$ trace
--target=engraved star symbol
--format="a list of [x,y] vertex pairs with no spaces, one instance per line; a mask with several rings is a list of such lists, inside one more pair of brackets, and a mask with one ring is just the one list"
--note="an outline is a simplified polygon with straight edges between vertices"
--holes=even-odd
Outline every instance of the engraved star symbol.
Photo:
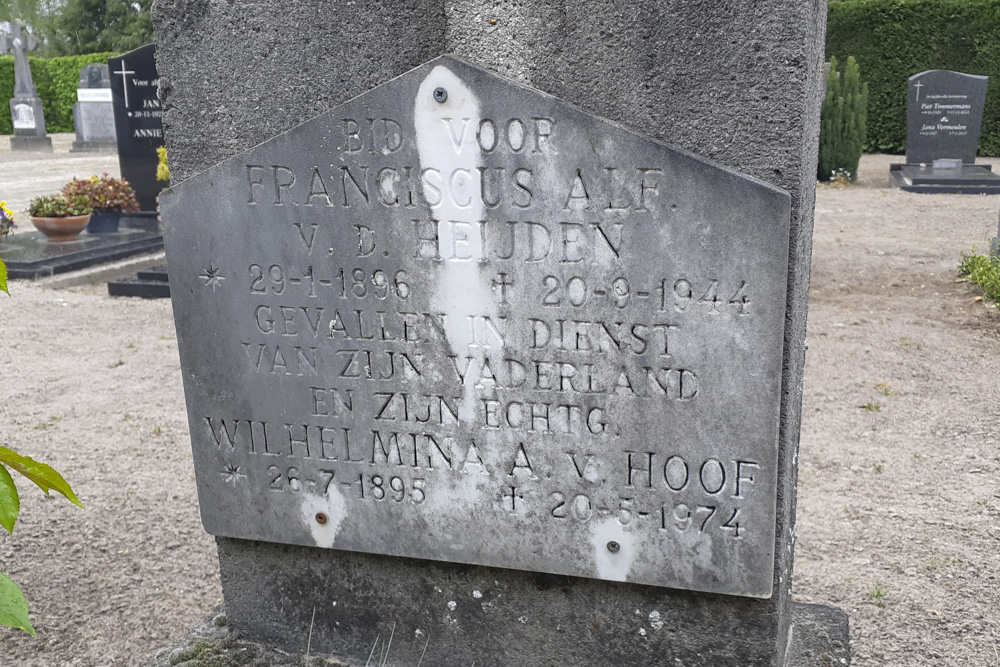
[[213,291],[214,292],[217,287],[221,287],[221,283],[226,278],[220,274],[220,269],[216,268],[209,264],[209,265],[205,272],[199,276],[203,279],[206,287],[211,286]]
[[226,483],[232,485],[235,490],[238,482],[246,480],[246,475],[242,473],[242,470],[240,466],[235,466],[231,463],[226,465],[225,469],[219,473]]

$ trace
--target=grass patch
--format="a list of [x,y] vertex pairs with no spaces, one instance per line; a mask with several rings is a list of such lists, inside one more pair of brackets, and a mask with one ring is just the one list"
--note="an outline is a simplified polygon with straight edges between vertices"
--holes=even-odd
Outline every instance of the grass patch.
[[868,587],[866,595],[867,601],[879,607],[884,607],[886,597],[888,596],[889,588],[884,584],[879,583]]
[[964,256],[958,267],[958,272],[961,277],[966,278],[981,289],[986,297],[993,301],[994,305],[1000,308],[1000,257],[996,256],[972,255]]

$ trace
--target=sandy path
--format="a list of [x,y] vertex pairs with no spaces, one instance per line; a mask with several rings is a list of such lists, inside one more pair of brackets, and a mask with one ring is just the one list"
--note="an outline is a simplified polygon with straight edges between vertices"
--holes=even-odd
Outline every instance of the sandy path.
[[[798,599],[838,605],[851,613],[854,665],[1000,665],[1000,557],[1000,495],[997,438],[1000,433],[1000,313],[975,300],[969,286],[955,281],[955,268],[962,254],[996,234],[998,197],[925,196],[883,189],[889,158],[874,156],[865,159],[867,186],[819,191],[801,461],[795,594]],[[215,548],[199,521],[170,303],[109,298],[103,285],[58,290],[16,281],[12,298],[0,297],[0,443],[54,464],[78,490],[86,511],[24,486],[22,513],[13,537],[0,536],[0,568],[23,585],[40,639],[0,629],[0,663],[20,665],[145,665],[151,653],[182,633],[220,600]],[[0,156],[0,188],[6,166]]]

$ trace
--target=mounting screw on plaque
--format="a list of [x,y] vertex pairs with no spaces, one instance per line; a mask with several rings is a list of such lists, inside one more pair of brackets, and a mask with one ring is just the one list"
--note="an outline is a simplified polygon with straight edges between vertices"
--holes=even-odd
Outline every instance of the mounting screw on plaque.
[[437,102],[442,103],[446,101],[448,97],[448,93],[446,89],[442,87],[437,87],[433,92],[433,97]]
[[327,523],[328,518],[325,513],[320,512],[315,515],[315,519],[319,524],[323,524]]
[[614,541],[609,541],[607,544],[607,549],[612,553],[616,553],[620,550],[620,546],[618,542]]

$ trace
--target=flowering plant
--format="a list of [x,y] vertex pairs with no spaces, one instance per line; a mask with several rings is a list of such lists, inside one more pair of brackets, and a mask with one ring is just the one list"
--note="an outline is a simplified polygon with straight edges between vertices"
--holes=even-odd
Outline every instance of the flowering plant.
[[7,208],[6,201],[0,201],[0,238],[4,237],[11,233],[16,226],[14,216],[11,210]]
[[108,211],[131,212],[139,211],[139,205],[133,188],[125,180],[109,176],[106,172],[101,177],[95,176],[85,179],[74,178],[65,185],[62,190],[63,196],[69,199],[79,196],[87,197],[92,208],[96,211]]

